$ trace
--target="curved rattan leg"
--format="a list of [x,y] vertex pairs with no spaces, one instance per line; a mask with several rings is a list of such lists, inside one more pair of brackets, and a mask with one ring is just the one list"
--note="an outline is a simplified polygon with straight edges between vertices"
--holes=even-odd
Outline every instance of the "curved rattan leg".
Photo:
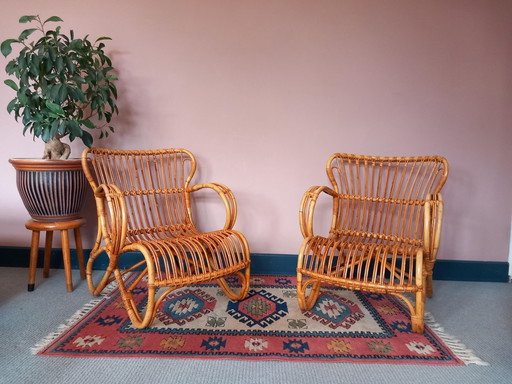
[[232,300],[236,301],[244,299],[247,295],[249,290],[250,284],[250,266],[246,267],[244,272],[238,271],[236,273],[239,277],[241,281],[241,286],[240,290],[238,294],[232,289],[226,281],[224,277],[217,279],[218,283],[227,297]]
[[[141,329],[150,326],[156,315],[157,306],[160,301],[156,302],[155,266],[152,257],[145,247],[139,244],[135,244],[127,247],[122,251],[137,251],[142,252],[143,260],[136,263],[127,269],[122,271],[116,266],[114,269],[114,275],[129,317],[133,325],[137,328]],[[139,311],[137,304],[133,297],[133,291],[142,282],[146,285],[146,306],[143,311]],[[133,271],[139,267],[143,267],[142,272],[134,271],[139,275],[133,280],[129,279],[129,286],[123,276],[127,273]],[[142,295],[138,293],[138,298]]]
[[110,261],[108,266],[99,282],[94,282],[92,274],[94,263],[99,254],[105,249],[102,248],[100,249],[92,251],[87,262],[86,271],[86,277],[88,286],[91,293],[95,296],[99,295],[106,286],[111,282],[115,280],[113,273],[115,267],[114,263]]
[[416,333],[422,334],[424,329],[424,314],[425,296],[425,292],[422,290],[416,292],[415,297],[415,302],[411,299],[407,297],[403,294],[395,292],[390,292],[390,294],[395,296],[399,298],[406,304],[408,308],[410,313],[411,325],[412,331]]
[[[298,273],[297,284],[297,297],[299,306],[302,311],[311,310],[316,302],[318,298],[320,291],[320,287],[321,285],[319,281],[314,279],[309,279],[302,283],[302,276]],[[307,295],[306,291],[311,284],[311,289]]]
[[[123,274],[117,267],[114,271],[115,277],[126,309],[129,317],[134,327],[141,329],[145,328],[151,325],[156,315],[157,306],[155,300],[156,289],[154,283],[154,276],[150,276],[147,268],[142,272],[139,275],[135,281],[128,286],[123,278]],[[144,310],[140,312],[136,303],[133,297],[132,291],[145,276],[147,276],[147,297],[146,306]]]

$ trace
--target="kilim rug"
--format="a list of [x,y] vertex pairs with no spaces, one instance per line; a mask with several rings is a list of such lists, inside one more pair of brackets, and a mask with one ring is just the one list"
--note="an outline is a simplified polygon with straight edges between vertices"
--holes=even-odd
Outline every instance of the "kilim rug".
[[[36,354],[50,356],[104,357],[213,358],[372,363],[398,363],[443,365],[486,364],[458,341],[446,334],[427,313],[424,335],[412,333],[407,307],[394,296],[351,291],[338,288],[324,287],[316,304],[311,311],[302,312],[298,307],[295,287],[296,279],[292,276],[252,276],[248,298],[238,302],[229,300],[216,283],[202,284],[180,289],[169,294],[159,307],[156,319],[150,328],[140,330],[133,327],[124,308],[120,294],[114,283],[106,296],[92,302],[34,348]],[[141,310],[145,303],[140,301]]]

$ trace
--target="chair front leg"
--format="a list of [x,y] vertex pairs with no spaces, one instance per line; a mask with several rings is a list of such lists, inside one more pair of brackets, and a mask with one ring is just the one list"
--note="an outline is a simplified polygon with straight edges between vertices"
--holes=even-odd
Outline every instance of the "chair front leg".
[[237,293],[229,286],[225,279],[226,278],[221,278],[217,279],[218,283],[223,291],[230,300],[237,301],[244,299],[247,295],[249,290],[250,284],[250,268],[249,266],[245,268],[244,272],[238,271],[236,273],[241,280],[241,287],[239,292]]
[[415,273],[416,285],[418,286],[418,290],[415,295],[415,305],[414,309],[411,309],[411,319],[412,331],[421,334],[424,332],[424,321],[425,303],[427,279],[427,274],[424,270],[425,264],[423,258],[423,250],[419,249],[416,255],[416,269]]
[[[298,302],[300,309],[304,311],[311,310],[315,304],[319,296],[321,284],[318,280],[314,279],[309,279],[304,282],[302,280],[302,273],[297,273],[297,296]],[[308,288],[311,284],[311,288],[308,294],[307,292]]]

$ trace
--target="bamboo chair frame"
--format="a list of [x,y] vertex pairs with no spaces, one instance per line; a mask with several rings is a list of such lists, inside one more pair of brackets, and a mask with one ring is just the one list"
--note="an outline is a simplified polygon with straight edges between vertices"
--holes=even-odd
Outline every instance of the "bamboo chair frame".
[[[410,310],[413,332],[423,333],[425,296],[433,296],[432,273],[438,251],[443,213],[443,200],[440,192],[448,177],[448,162],[441,156],[407,157],[380,157],[336,153],[328,159],[326,171],[332,186],[313,186],[306,191],[302,198],[299,215],[300,228],[304,238],[299,253],[297,268],[297,293],[299,305],[302,310],[311,310],[319,297],[321,285],[333,285],[348,289],[395,295],[403,300]],[[313,226],[316,203],[322,194],[332,197],[332,215],[329,233],[326,237],[315,235]]]
[[[87,262],[86,275],[89,289],[93,295],[99,295],[108,284],[116,280],[129,316],[134,326],[138,328],[148,327],[153,322],[159,305],[167,294],[178,288],[216,279],[224,292],[232,300],[241,300],[248,294],[250,275],[250,251],[246,239],[240,232],[233,230],[237,214],[236,200],[230,189],[220,183],[189,185],[196,169],[196,161],[192,153],[184,149],[140,150],[115,150],[96,148],[86,148],[82,154],[82,164],[84,172],[94,192],[98,219],[98,230],[96,240]],[[224,226],[221,230],[203,233],[194,224],[191,205],[193,193],[206,188],[215,191],[224,203],[226,218]],[[94,262],[103,251],[108,255],[109,262],[105,272],[99,281],[93,281],[92,274]],[[147,286],[147,303],[145,311],[139,311],[134,299],[134,287],[143,280]],[[142,260],[124,269],[120,268],[120,259],[123,253],[137,251],[142,254]],[[233,273],[240,278],[240,287],[234,290],[225,278]],[[124,274],[142,270],[132,284],[126,286]]]

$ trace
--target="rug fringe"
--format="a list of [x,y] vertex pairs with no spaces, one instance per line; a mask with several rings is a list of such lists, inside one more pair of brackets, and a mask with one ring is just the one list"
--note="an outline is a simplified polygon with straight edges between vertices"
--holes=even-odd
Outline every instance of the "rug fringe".
[[82,308],[69,318],[68,318],[64,324],[60,324],[55,331],[46,336],[42,339],[33,347],[31,349],[32,354],[37,354],[44,349],[72,326],[82,319],[86,315],[98,304],[106,298],[101,296],[101,298],[93,299]]
[[441,325],[435,321],[433,315],[429,313],[425,313],[424,320],[425,318],[425,324],[439,336],[442,340],[453,352],[459,358],[463,361],[466,365],[473,364],[484,366],[488,366],[490,364],[482,360],[474,354],[473,350],[469,349],[458,339],[447,333]]
[[[57,328],[58,329],[43,338],[31,348],[31,354],[37,354],[43,350],[55,340],[84,317],[100,303],[105,300],[109,299],[109,297],[118,287],[116,282],[114,280],[106,286],[102,292],[102,296],[98,298],[93,299],[87,303],[67,320],[64,324],[60,324]],[[128,278],[131,273],[123,274],[123,279]]]

